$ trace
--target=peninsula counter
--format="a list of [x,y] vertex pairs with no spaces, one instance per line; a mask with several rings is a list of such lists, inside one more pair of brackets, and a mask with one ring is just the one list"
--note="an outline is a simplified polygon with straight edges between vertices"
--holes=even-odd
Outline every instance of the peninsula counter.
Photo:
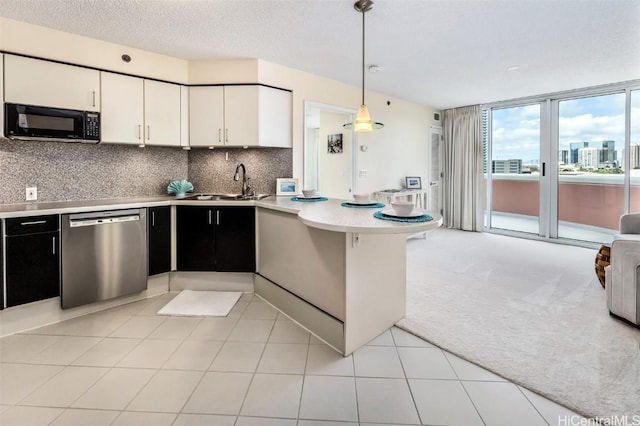
[[272,197],[257,203],[258,256],[257,273],[254,281],[256,293],[341,353],[348,355],[404,318],[406,302],[406,243],[407,235],[436,228],[443,222],[439,216],[428,222],[418,223],[403,223],[382,220],[372,217],[377,208],[342,208],[340,199],[321,202],[296,202],[286,198]]

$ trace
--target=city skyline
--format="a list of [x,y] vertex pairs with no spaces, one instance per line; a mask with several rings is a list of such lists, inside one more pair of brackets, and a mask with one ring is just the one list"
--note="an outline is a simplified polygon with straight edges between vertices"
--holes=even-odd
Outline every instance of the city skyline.
[[[621,152],[624,147],[625,115],[625,93],[559,101],[558,127],[559,133],[559,150],[570,150],[570,143],[614,141],[618,161],[620,161]],[[492,135],[493,142],[492,151],[492,159],[497,160],[520,159],[526,164],[539,164],[540,152],[540,104],[493,110]],[[631,144],[640,144],[640,91],[633,91],[631,99]],[[558,158],[558,153],[551,157]]]

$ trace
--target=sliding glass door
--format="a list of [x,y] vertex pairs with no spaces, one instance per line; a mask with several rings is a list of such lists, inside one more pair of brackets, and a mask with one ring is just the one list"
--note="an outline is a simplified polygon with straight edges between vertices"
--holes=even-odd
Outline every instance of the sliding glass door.
[[490,162],[486,165],[491,179],[490,222],[491,228],[537,234],[539,233],[540,190],[539,186],[540,176],[540,104],[492,110],[491,139],[492,140]]
[[635,90],[630,92],[630,140],[629,149],[624,151],[627,153],[629,163],[630,181],[629,213],[640,213],[640,90]]
[[624,212],[625,203],[623,157],[625,142],[625,92],[613,94],[558,101],[558,142],[557,207],[557,237],[562,238],[595,242],[608,242],[617,231],[619,218]]
[[519,101],[502,102],[487,106],[483,113],[483,137],[485,144],[485,168],[487,200],[485,227],[498,232],[534,235],[541,238],[569,240],[591,243],[608,243],[619,230],[619,217],[627,212],[640,212],[640,80],[630,84],[621,84],[605,88],[577,90],[550,96],[534,97]]

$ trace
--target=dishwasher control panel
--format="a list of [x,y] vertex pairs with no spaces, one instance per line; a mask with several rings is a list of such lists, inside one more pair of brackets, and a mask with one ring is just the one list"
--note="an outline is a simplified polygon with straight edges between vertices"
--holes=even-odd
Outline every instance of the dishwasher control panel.
[[96,225],[127,222],[139,220],[139,215],[132,215],[130,216],[108,217],[92,219],[82,219],[70,220],[70,227],[92,226]]
[[82,213],[69,215],[69,227],[73,228],[77,227],[103,225],[104,224],[112,224],[136,221],[140,220],[140,209],[126,209],[124,210],[120,210],[84,213]]

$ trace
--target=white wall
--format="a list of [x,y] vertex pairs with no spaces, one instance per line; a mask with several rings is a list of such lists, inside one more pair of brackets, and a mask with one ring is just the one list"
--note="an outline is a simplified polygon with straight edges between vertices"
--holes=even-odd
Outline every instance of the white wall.
[[[0,50],[57,60],[186,84],[225,83],[261,83],[293,90],[293,176],[303,180],[304,154],[304,101],[311,101],[356,110],[360,103],[361,89],[320,76],[256,59],[213,61],[188,61],[98,40],[66,33],[0,17]],[[433,120],[434,108],[367,91],[366,101],[373,119],[385,123],[385,128],[368,134],[357,134],[354,141],[358,146],[365,144],[369,147],[367,152],[356,150],[358,169],[365,169],[369,172],[367,178],[357,178],[355,188],[359,192],[366,192],[393,187],[400,187],[406,175],[422,176],[425,181],[427,168],[427,146],[429,125],[438,123]],[[134,59],[128,64],[119,59],[124,52]]]
[[240,83],[255,83],[259,82],[259,60],[255,59],[236,59],[232,60],[202,60],[189,62],[189,73],[188,84],[217,84]]
[[[187,82],[189,63],[184,60],[90,38],[76,35],[0,17],[0,50],[28,55],[119,72],[170,81],[183,84]],[[133,59],[128,64],[121,59],[122,54],[128,54]]]
[[[392,187],[399,188],[407,175],[427,177],[427,149],[429,125],[440,125],[432,119],[435,109],[378,93],[367,91],[365,100],[373,120],[385,123],[385,128],[367,134],[357,133],[354,142],[359,146],[365,144],[369,147],[366,153],[356,149],[356,162],[358,169],[365,169],[369,172],[366,178],[356,178],[354,192],[371,192]],[[357,110],[361,99],[361,88],[312,74],[260,60],[259,79],[261,83],[287,88],[293,90],[293,169],[294,177],[302,178],[304,161],[303,157],[304,127],[304,102],[309,101]]]

